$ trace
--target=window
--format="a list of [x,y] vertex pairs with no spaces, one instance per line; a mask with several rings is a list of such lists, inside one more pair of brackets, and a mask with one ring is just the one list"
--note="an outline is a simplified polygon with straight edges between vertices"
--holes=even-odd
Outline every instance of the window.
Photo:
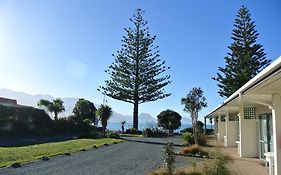
[[255,111],[255,107],[244,107],[244,119],[256,119]]
[[223,115],[220,116],[221,122],[225,122],[225,116]]
[[238,113],[229,113],[229,121],[239,121]]

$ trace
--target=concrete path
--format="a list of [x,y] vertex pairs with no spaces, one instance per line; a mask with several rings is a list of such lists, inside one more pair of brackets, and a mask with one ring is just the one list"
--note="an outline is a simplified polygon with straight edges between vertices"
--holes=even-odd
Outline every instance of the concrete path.
[[[126,138],[133,141],[128,141],[114,145],[106,146],[96,149],[87,150],[86,152],[81,152],[67,156],[59,156],[53,157],[48,161],[38,161],[28,164],[26,164],[19,168],[6,168],[0,169],[0,175],[47,175],[88,175],[132,175],[145,174],[160,167],[162,163],[162,148],[165,143],[172,139],[164,139]],[[176,166],[179,167],[186,166],[187,162],[184,157],[179,157]],[[180,138],[176,140],[180,142]],[[159,144],[160,141],[163,144]]]

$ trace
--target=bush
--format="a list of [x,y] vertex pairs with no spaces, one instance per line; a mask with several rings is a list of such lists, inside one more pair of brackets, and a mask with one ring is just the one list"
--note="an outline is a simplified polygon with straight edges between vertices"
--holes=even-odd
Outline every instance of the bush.
[[87,118],[88,119],[84,119],[83,122],[85,124],[89,126],[91,125],[92,121],[91,120]]
[[203,134],[199,134],[198,137],[198,144],[202,146],[206,145],[207,141],[207,137]]
[[146,128],[143,132],[143,136],[146,137],[153,137],[153,133],[152,129],[148,128]]
[[[182,134],[182,135],[184,139],[187,143],[187,145],[193,144],[195,143],[194,140],[194,135],[193,137],[192,133],[186,132]],[[202,146],[206,145],[207,141],[207,137],[203,134],[200,133],[198,136],[198,144]]]
[[141,134],[144,132],[134,129],[136,128],[129,128],[131,129],[127,129],[125,133],[126,134]]
[[214,129],[206,129],[206,134],[209,135],[213,135],[214,133]]
[[102,138],[103,137],[102,134],[100,134],[94,131],[90,132],[89,132],[81,134],[77,137],[80,139],[81,138],[86,138],[93,139]]
[[184,133],[188,132],[192,134],[193,132],[193,128],[186,128],[184,129],[179,132]]
[[33,135],[37,136],[48,135],[50,134],[52,130],[52,126],[53,122],[49,116],[48,116],[44,110],[41,110],[36,108],[25,106],[15,105],[17,106],[12,106],[0,105],[0,133],[4,135],[24,136],[29,135]]
[[167,133],[163,132],[164,131],[157,129],[159,128],[146,128],[143,132],[143,136],[146,137],[166,137],[167,135]]
[[194,144],[194,138],[192,134],[193,133],[187,132],[186,132],[182,134],[184,140],[189,144]]
[[186,147],[184,147],[181,152],[181,154],[187,155],[190,154],[196,155],[197,154],[203,156],[203,155],[207,156],[208,154],[208,152],[203,150],[203,149],[196,144]]
[[113,132],[111,131],[107,133],[106,136],[108,138],[114,138],[119,139],[120,137],[119,133],[117,132]]
[[228,163],[233,160],[230,158],[232,157],[224,155],[220,153],[218,153],[214,155],[215,161],[213,164],[208,167],[207,168],[206,172],[203,174],[208,175],[230,175],[232,174],[230,170],[227,167],[227,163]]

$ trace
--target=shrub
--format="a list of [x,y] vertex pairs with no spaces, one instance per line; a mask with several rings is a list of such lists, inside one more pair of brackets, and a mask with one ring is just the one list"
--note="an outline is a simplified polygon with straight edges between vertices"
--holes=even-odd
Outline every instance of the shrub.
[[125,133],[128,134],[141,134],[144,132],[134,129],[136,128],[129,128],[131,129],[127,129]]
[[214,129],[208,129],[207,127],[206,132],[207,133],[205,134],[210,135],[214,134]]
[[119,139],[120,137],[119,133],[117,132],[113,132],[111,131],[107,133],[106,136],[108,138],[114,138]]
[[146,128],[143,132],[143,136],[146,137],[153,137],[153,133],[152,129],[148,128]]
[[[184,139],[187,143],[187,144],[191,145],[189,144],[194,144],[194,135],[193,137],[192,133],[186,132],[182,134],[182,135]],[[198,137],[198,144],[203,146],[206,145],[207,141],[207,137],[203,134],[199,134]]]
[[178,171],[173,174],[174,175],[201,175],[202,173],[194,171],[190,172]]
[[208,152],[205,151],[200,147],[196,144],[186,147],[184,147],[181,152],[181,154],[187,155],[188,154],[192,154],[196,155],[194,154],[203,155],[208,155]]
[[44,135],[49,135],[52,130],[52,126],[53,122],[49,116],[48,116],[44,110],[42,110],[35,108],[27,106],[23,106],[19,105],[13,106],[0,105],[0,133],[4,135],[13,135],[17,136],[30,135],[35,135],[39,136]]
[[160,130],[157,128],[146,128],[143,132],[143,136],[146,137],[163,137],[167,136],[167,133],[163,132],[165,131]]
[[186,132],[193,133],[193,128],[186,128],[182,130],[179,132],[184,133]]
[[83,122],[85,124],[89,126],[91,125],[92,121],[91,120],[87,118],[88,119],[84,119]]
[[182,134],[184,140],[189,144],[194,144],[194,139],[192,135],[192,133],[188,132],[186,132]]
[[92,139],[101,138],[102,136],[102,135],[94,131],[89,132],[83,133],[78,136],[78,138],[88,138]]
[[207,141],[207,137],[203,134],[199,134],[198,137],[198,144],[202,146],[206,145]]
[[228,163],[232,160],[230,156],[224,155],[220,153],[217,153],[214,155],[215,161],[211,166],[210,164],[209,168],[208,166],[205,172],[203,173],[206,175],[229,175],[233,174],[231,172],[227,167],[227,163]]

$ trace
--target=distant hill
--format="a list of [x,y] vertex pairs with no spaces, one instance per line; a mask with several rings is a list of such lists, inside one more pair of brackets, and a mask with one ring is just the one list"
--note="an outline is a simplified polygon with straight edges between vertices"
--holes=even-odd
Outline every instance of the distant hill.
[[[3,88],[5,89],[0,89],[0,97],[12,98],[17,100],[18,104],[23,105],[38,107],[37,102],[41,99],[45,99],[50,100],[54,99],[54,97],[50,95],[44,95],[40,94],[34,95],[28,94],[24,92],[18,92],[7,89]],[[78,98],[74,98],[67,97],[63,98],[60,98],[64,101],[65,111],[59,115],[60,117],[64,116],[68,116],[72,114],[72,111],[75,105],[78,100]],[[124,115],[119,113],[113,110],[113,114],[109,121],[110,122],[115,123],[119,123],[124,120],[128,123],[132,123],[132,116],[130,115]],[[155,122],[155,124],[158,120],[150,115],[151,114],[142,113],[140,114],[139,115],[139,123]],[[97,109],[100,106],[96,104],[95,105]]]

